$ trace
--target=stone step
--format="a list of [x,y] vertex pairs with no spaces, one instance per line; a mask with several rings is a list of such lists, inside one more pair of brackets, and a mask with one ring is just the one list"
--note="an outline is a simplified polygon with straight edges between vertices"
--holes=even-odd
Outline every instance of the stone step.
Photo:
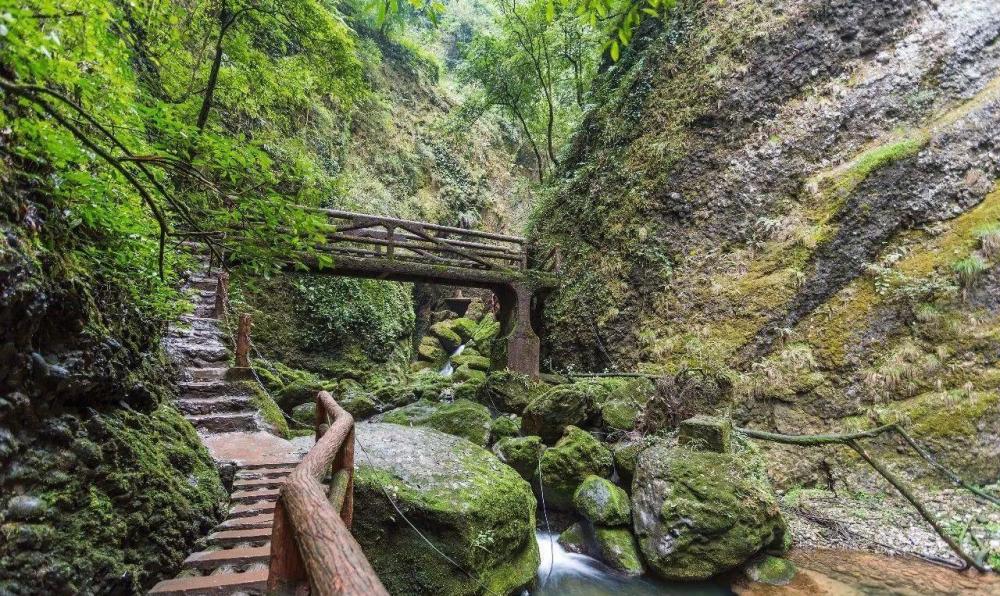
[[228,364],[229,350],[219,341],[187,342],[175,340],[167,340],[168,348],[175,359],[182,359],[189,365],[211,365]]
[[279,461],[267,461],[252,463],[242,464],[239,471],[256,470],[269,468],[282,469],[292,469],[298,465],[299,461],[297,460],[291,460]]
[[271,537],[271,527],[260,529],[247,529],[225,530],[216,531],[209,535],[207,539],[208,543],[214,545],[224,547],[232,547],[240,544],[253,543],[261,543],[268,542]]
[[221,396],[219,397],[188,397],[176,400],[176,405],[183,414],[190,415],[205,415],[217,413],[225,413],[246,412],[254,410],[253,399],[247,396]]
[[236,489],[250,490],[254,488],[276,488],[281,486],[286,482],[286,477],[270,478],[237,478],[233,483],[233,488]]
[[164,580],[156,584],[149,593],[161,596],[182,596],[224,595],[246,592],[266,592],[268,573],[266,568],[249,570],[244,573],[225,573],[194,577],[187,577]]
[[215,315],[214,298],[212,303],[198,301],[195,305],[195,308],[192,314],[197,317],[208,318],[214,318]]
[[183,370],[182,375],[186,378],[193,382],[220,381],[225,379],[226,373],[229,367],[198,368],[196,367],[188,367]]
[[261,501],[241,503],[235,505],[229,510],[229,519],[235,519],[251,517],[258,517],[264,515],[273,515],[276,503],[275,499],[268,501]]
[[236,517],[225,520],[216,527],[219,530],[272,529],[274,518],[273,513],[262,514],[243,517]]
[[183,568],[204,569],[213,569],[223,566],[239,567],[256,563],[268,563],[270,558],[270,545],[258,547],[244,547],[211,551],[204,551],[193,553],[187,557],[183,563]]
[[198,338],[210,339],[216,341],[221,341],[224,336],[219,325],[211,325],[203,323],[197,326],[172,326],[169,330],[167,334],[168,339],[187,340]]
[[213,433],[221,433],[247,431],[251,432],[259,430],[256,418],[255,411],[185,416],[197,429]]
[[278,478],[286,476],[292,472],[293,467],[277,467],[271,468],[241,469],[236,472],[236,479],[253,478]]
[[206,381],[183,381],[177,384],[182,398],[201,398],[231,396],[244,396],[248,395],[248,390],[242,385],[228,382],[224,380],[210,380]]
[[276,501],[279,494],[279,489],[275,488],[262,488],[264,489],[241,490],[233,492],[230,497],[231,502],[240,502],[271,501]]

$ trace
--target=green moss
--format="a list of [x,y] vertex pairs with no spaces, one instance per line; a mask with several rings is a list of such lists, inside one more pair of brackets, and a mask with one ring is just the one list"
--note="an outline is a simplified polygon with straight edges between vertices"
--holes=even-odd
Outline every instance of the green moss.
[[149,414],[129,409],[100,412],[93,410],[82,419],[66,415],[52,420],[75,436],[69,452],[38,444],[28,445],[19,456],[19,469],[8,468],[5,482],[18,482],[20,492],[39,497],[46,506],[32,524],[4,525],[3,532],[14,532],[18,539],[0,543],[4,570],[12,577],[35,578],[30,590],[57,593],[87,593],[120,590],[139,593],[161,574],[173,573],[195,542],[222,518],[226,496],[215,467],[193,428],[172,406],[162,405]]
[[555,445],[543,453],[540,462],[542,486],[547,506],[560,510],[570,510],[573,505],[573,497],[579,485],[590,475],[610,477],[613,467],[613,459],[611,451],[589,433],[574,426],[568,426],[563,437]]
[[540,436],[548,443],[553,443],[561,437],[567,426],[582,424],[596,415],[609,394],[605,384],[587,381],[579,381],[573,383],[558,385],[535,397],[525,408],[523,414],[523,425],[526,433]]
[[961,285],[965,288],[972,287],[988,269],[988,265],[984,259],[974,254],[954,263],[952,268],[958,277]]
[[492,421],[490,435],[492,444],[504,438],[511,437],[515,437],[519,435],[521,431],[522,423],[521,418],[515,415],[500,415]]
[[462,382],[467,382],[478,385],[482,384],[486,379],[487,374],[481,370],[471,368],[469,364],[463,364],[456,368],[453,374],[453,378],[457,381]]
[[521,477],[530,482],[537,482],[539,461],[546,448],[539,437],[534,436],[526,437],[508,437],[500,439],[493,447],[493,451],[501,461],[514,469]]
[[[462,354],[452,357],[452,361],[453,365],[458,367],[465,366],[478,371],[488,371],[490,364],[490,360],[480,355],[474,351],[466,349]],[[485,379],[485,375],[482,377]]]
[[557,540],[566,550],[575,553],[586,553],[588,549],[588,542],[586,533],[581,523],[576,522],[560,534]]
[[482,447],[487,445],[491,427],[491,417],[485,406],[466,400],[458,400],[452,403],[440,403],[427,400],[422,400],[388,412],[381,416],[380,421],[407,426],[425,426],[436,429],[442,432],[467,439],[473,443]]
[[490,373],[481,386],[477,394],[479,401],[501,411],[521,415],[528,403],[548,389],[547,385],[532,379],[526,375],[504,370]]
[[[262,387],[255,381],[246,381],[241,383],[248,394],[252,396],[254,405],[258,411],[260,411],[264,420],[271,428],[276,435],[286,439],[289,435],[289,427],[288,422],[281,410],[281,409],[268,392],[264,391]],[[317,391],[312,391],[310,400],[304,401],[299,403],[309,403],[315,401]]]
[[630,530],[626,528],[610,528],[597,526],[595,530],[595,540],[597,547],[597,557],[612,568],[628,575],[642,575],[645,570],[635,538]]
[[430,326],[429,333],[437,338],[443,348],[449,355],[455,351],[463,342],[463,337],[452,328],[452,321],[441,321]]
[[781,586],[786,585],[791,582],[797,572],[796,566],[792,562],[785,559],[768,555],[764,555],[753,560],[747,567],[745,571],[749,579],[753,581],[770,585]]
[[587,476],[576,490],[573,497],[573,504],[577,511],[585,518],[599,526],[621,526],[629,524],[631,517],[631,512],[628,494],[620,488],[608,480],[597,476]]
[[931,136],[928,131],[914,131],[908,135],[868,149],[846,164],[832,171],[821,174],[812,182],[830,196],[839,200],[845,199],[866,179],[874,172],[890,164],[916,155],[929,143]]

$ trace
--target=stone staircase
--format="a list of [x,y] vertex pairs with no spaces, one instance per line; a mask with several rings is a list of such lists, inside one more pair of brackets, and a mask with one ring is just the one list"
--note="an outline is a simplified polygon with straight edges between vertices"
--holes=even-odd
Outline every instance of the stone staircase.
[[266,590],[273,516],[278,490],[308,447],[297,447],[290,442],[269,433],[246,385],[230,379],[229,353],[219,321],[214,316],[216,279],[204,276],[190,279],[187,289],[194,294],[195,311],[171,327],[165,340],[166,350],[182,371],[179,383],[180,393],[176,406],[194,426],[218,465],[236,467],[228,517],[203,539],[203,549],[188,556],[178,577],[158,582],[149,593],[159,595],[189,595],[264,594]]

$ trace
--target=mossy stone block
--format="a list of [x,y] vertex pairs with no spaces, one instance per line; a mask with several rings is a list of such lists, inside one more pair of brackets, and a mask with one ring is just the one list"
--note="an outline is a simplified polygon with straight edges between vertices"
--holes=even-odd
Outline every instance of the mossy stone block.
[[557,540],[559,544],[569,552],[580,554],[586,554],[588,550],[588,543],[586,533],[582,525],[578,522],[572,525],[560,534]]
[[786,559],[769,555],[763,555],[753,559],[745,566],[744,571],[746,575],[751,581],[776,586],[783,586],[789,584],[797,574],[797,569],[793,562]]
[[501,439],[493,446],[493,452],[500,460],[518,472],[522,478],[531,482],[536,480],[540,458],[546,449],[540,438],[536,436],[527,437],[509,437]]
[[521,418],[515,415],[502,415],[494,419],[491,425],[491,442],[495,443],[500,440],[507,437],[517,437],[520,433],[522,425]]
[[730,453],[732,449],[732,425],[728,419],[699,415],[683,421],[680,424],[678,439],[679,444],[719,453]]
[[580,484],[590,475],[608,477],[612,474],[613,460],[611,452],[604,444],[589,433],[574,426],[568,426],[564,435],[555,445],[544,452],[540,460],[542,486],[546,504],[553,509],[567,511],[573,509],[573,497]]
[[595,530],[595,542],[598,550],[594,554],[603,562],[614,569],[630,576],[642,575],[645,571],[636,540],[629,528],[609,528],[597,526]]

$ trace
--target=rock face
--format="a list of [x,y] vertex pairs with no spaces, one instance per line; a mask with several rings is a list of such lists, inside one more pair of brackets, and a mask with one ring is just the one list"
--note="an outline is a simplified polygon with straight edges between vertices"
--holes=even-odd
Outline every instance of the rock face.
[[632,503],[634,528],[644,559],[653,571],[664,578],[678,580],[704,579],[736,567],[764,548],[781,543],[786,529],[776,497],[769,483],[763,461],[751,445],[738,441],[732,453],[721,453],[674,446],[664,440],[646,449],[640,454],[633,486]]
[[436,402],[424,399],[403,407],[392,410],[378,417],[375,421],[409,426],[426,426],[456,436],[464,438],[482,447],[486,446],[490,435],[491,421],[489,411],[482,405],[466,400],[457,400],[453,402]]
[[[355,500],[366,505],[355,509],[354,534],[390,594],[432,594],[444,596],[480,594],[507,594],[533,581],[540,559],[534,534],[536,501],[528,484],[511,469],[487,451],[463,439],[430,429],[366,423],[357,425]],[[410,528],[387,499],[389,493],[401,511],[437,547],[460,566],[477,573],[482,585],[442,559]]]
[[611,451],[588,432],[573,426],[568,426],[565,435],[554,446],[545,450],[540,461],[542,486],[546,506],[556,509],[569,510],[573,508],[573,497],[580,484],[589,476],[610,477],[612,470],[613,457]]
[[[1000,258],[991,248],[1000,220],[999,164],[995,144],[1000,132],[1000,5],[995,0],[891,0],[862,3],[845,0],[739,1],[681,3],[676,18],[642,27],[619,61],[595,84],[589,112],[566,156],[555,197],[536,214],[533,235],[543,248],[559,243],[564,254],[563,286],[545,301],[547,351],[556,362],[596,371],[613,361],[622,369],[642,364],[701,371],[718,390],[698,401],[685,393],[691,413],[734,402],[737,417],[771,423],[776,431],[794,434],[829,431],[873,406],[895,413],[935,416],[949,400],[962,408],[959,428],[935,420],[914,430],[917,439],[932,443],[936,454],[976,482],[993,482],[1000,471],[996,437],[997,401],[986,404],[1000,387],[994,364],[1000,344]],[[789,459],[806,464],[785,479],[786,486],[815,479],[821,452],[798,453]],[[977,405],[961,406],[970,392]]]

